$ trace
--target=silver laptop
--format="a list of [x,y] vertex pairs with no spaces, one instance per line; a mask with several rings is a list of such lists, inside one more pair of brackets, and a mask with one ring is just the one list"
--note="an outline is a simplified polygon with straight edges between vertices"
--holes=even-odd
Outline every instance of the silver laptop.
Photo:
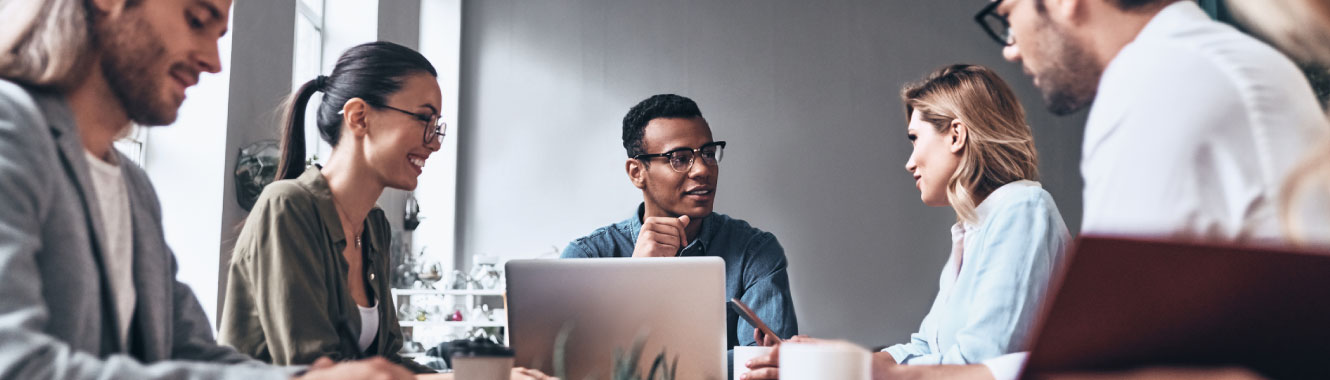
[[716,257],[686,258],[614,258],[539,260],[513,260],[506,264],[509,338],[515,353],[516,365],[539,369],[552,376],[555,372],[554,351],[556,338],[563,330],[566,337],[563,359],[568,379],[610,379],[615,351],[630,352],[638,336],[646,336],[645,345],[638,362],[641,373],[648,371],[658,354],[664,350],[668,364],[677,360],[677,379],[725,379],[726,343],[724,261]]

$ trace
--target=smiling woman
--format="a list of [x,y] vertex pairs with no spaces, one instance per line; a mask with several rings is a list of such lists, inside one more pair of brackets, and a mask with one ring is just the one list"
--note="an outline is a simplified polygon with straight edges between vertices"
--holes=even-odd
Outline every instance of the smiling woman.
[[[289,100],[277,180],[264,190],[239,235],[230,266],[230,273],[218,340],[256,358],[283,365],[310,364],[322,356],[340,360],[381,356],[419,373],[433,371],[397,354],[404,343],[389,290],[390,271],[389,250],[391,232],[385,213],[373,204],[386,187],[412,191],[428,157],[439,149],[444,126],[440,121],[441,94],[433,65],[415,50],[387,42],[373,42],[352,47],[340,57],[330,77],[320,76],[305,83]],[[304,110],[314,92],[323,92],[316,123],[321,138],[333,148],[324,167],[305,168]]]

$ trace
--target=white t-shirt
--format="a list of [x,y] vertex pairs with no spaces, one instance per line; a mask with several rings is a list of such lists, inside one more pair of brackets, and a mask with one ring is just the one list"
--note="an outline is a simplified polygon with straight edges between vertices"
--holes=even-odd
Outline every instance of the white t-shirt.
[[98,222],[102,225],[106,240],[102,246],[107,250],[104,254],[111,288],[115,298],[119,336],[123,348],[128,348],[128,334],[136,303],[136,292],[133,280],[133,254],[132,225],[129,201],[126,185],[120,166],[115,163],[108,163],[85,151],[85,156],[89,164],[94,190],[96,194],[96,204],[101,214],[101,218]]
[[358,342],[358,347],[362,353],[374,342],[374,338],[377,336],[379,324],[379,316],[377,308],[373,306],[369,307],[362,307],[357,305],[361,319],[361,325],[360,334]]

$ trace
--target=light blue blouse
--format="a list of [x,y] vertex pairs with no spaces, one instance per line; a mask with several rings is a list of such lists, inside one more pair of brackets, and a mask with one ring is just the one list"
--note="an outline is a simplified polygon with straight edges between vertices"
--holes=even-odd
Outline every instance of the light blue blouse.
[[1061,265],[1063,253],[1071,238],[1051,196],[1037,182],[1021,180],[1007,184],[994,191],[976,209],[978,224],[959,223],[952,227],[953,245],[952,255],[944,267],[940,279],[938,294],[930,310],[909,342],[884,348],[900,364],[958,364],[977,363],[1009,353],[1026,350],[1027,339],[1052,273]]

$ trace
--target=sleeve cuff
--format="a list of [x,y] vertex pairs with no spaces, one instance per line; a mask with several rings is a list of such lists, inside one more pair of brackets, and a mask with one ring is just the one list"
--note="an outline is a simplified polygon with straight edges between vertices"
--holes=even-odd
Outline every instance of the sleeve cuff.
[[1000,356],[983,361],[983,365],[987,367],[995,380],[1016,380],[1019,376],[1028,356],[1028,352],[1018,352]]
[[895,361],[899,364],[908,364],[904,361],[912,355],[906,351],[903,346],[899,344],[897,345],[890,346],[881,350],[881,352],[886,352],[890,354]]

